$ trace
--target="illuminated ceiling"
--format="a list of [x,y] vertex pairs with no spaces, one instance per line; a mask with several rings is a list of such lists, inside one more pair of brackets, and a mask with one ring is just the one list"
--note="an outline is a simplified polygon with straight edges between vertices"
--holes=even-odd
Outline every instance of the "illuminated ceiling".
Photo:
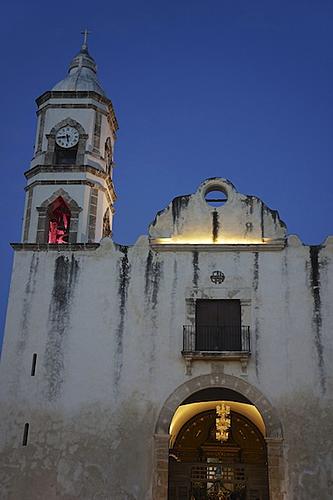
[[[208,410],[215,409],[217,405],[221,403],[221,401],[210,401],[206,402],[192,403],[179,406],[174,415],[170,425],[170,447],[172,447],[174,443],[178,433],[186,422],[196,415]],[[232,401],[223,401],[230,407],[231,411],[235,411],[243,415],[253,422],[264,436],[266,434],[264,422],[258,410],[254,405]]]

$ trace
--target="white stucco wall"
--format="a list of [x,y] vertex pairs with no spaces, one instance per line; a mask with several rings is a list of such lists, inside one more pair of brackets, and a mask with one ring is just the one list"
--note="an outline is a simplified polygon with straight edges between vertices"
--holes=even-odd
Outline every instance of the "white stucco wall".
[[[24,499],[55,498],[99,498],[147,500],[151,498],[152,439],[159,412],[167,398],[185,381],[213,372],[212,361],[197,361],[193,363],[191,375],[187,375],[182,354],[182,327],[190,321],[187,299],[210,298],[236,298],[246,302],[243,319],[250,325],[252,352],[245,373],[238,361],[223,361],[224,372],[249,382],[263,393],[275,409],[281,421],[288,466],[286,489],[288,498],[328,498],[333,464],[331,451],[332,409],[332,307],[333,285],[331,280],[333,247],[330,239],[325,246],[311,248],[303,245],[296,237],[290,237],[281,249],[240,245],[220,247],[206,245],[150,246],[148,237],[141,237],[133,247],[122,247],[105,238],[97,249],[52,251],[31,249],[16,250],[4,346],[0,370],[2,484],[3,498],[18,499],[25,491]],[[214,270],[222,270],[226,280],[215,286],[209,279]],[[24,422],[30,422],[29,445],[21,447]],[[178,216],[192,224],[191,206],[187,205]],[[38,353],[36,377],[30,376],[32,353]],[[197,228],[206,228],[206,219],[196,215]],[[237,211],[231,214],[237,222]],[[238,223],[244,224],[241,214]]]

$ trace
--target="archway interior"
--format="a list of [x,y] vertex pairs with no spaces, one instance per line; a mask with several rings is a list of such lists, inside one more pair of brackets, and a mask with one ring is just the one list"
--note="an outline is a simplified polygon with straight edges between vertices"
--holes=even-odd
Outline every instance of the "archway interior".
[[[268,500],[267,457],[265,439],[265,427],[264,422],[257,408],[245,398],[234,391],[214,388],[197,392],[183,402],[178,408],[175,413],[170,426],[169,462],[169,500],[204,500],[208,499],[251,500]],[[222,443],[216,440],[216,406],[222,401],[230,406],[231,424],[228,440]]]
[[170,447],[172,447],[179,432],[183,425],[196,415],[204,411],[216,408],[217,404],[223,401],[230,406],[231,411],[235,411],[243,415],[253,422],[263,435],[266,435],[265,425],[261,415],[257,408],[243,395],[233,390],[219,387],[214,387],[200,390],[194,393],[184,400],[182,404],[177,409],[171,422],[169,431],[170,437]]
[[[215,410],[217,405],[220,404],[221,400],[215,400],[217,401],[200,402],[185,404],[178,407],[171,422],[170,429],[170,447],[173,446],[178,435],[183,426],[193,417],[203,412],[210,410]],[[230,408],[231,412],[236,412],[248,418],[260,431],[263,436],[265,436],[265,427],[264,422],[259,412],[255,406],[250,404],[237,402],[233,401],[223,400]]]

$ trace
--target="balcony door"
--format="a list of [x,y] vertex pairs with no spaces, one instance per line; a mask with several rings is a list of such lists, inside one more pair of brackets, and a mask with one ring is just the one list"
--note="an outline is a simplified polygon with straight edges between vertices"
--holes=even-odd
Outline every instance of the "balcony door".
[[207,351],[241,351],[241,309],[239,300],[196,300],[196,350]]

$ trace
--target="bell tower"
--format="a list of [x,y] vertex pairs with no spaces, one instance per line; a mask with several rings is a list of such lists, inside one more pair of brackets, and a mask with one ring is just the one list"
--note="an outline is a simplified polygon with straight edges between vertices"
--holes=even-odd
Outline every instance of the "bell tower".
[[33,159],[28,170],[25,174],[27,181],[22,239],[22,243],[64,244],[98,242],[103,237],[111,235],[114,204],[116,197],[112,179],[114,160],[114,148],[118,126],[111,100],[106,96],[97,78],[97,65],[89,53],[87,41],[88,33],[85,29],[83,43],[79,52],[70,63],[67,76],[37,99],[37,128]]

